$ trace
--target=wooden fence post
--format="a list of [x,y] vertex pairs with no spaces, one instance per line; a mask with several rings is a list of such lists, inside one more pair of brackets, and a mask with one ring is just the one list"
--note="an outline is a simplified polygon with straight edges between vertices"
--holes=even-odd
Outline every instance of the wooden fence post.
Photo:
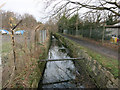
[[35,45],[34,49],[35,48],[36,51],[37,49],[37,44],[39,41],[39,33],[38,32],[41,25],[41,24],[37,26],[34,31],[35,31],[35,36],[34,41]]
[[14,34],[14,30],[22,21],[21,19],[18,24],[12,28],[12,26],[13,26],[11,21],[14,19],[10,18],[10,22],[11,30],[12,36],[11,34],[12,41],[13,53],[14,62],[15,70],[17,70],[16,65],[16,58],[15,45],[15,41]]
[[13,56],[14,59],[14,62],[15,70],[17,70],[16,65],[16,58],[15,45],[15,41],[14,34],[14,30],[12,30],[12,37],[11,35],[12,39],[13,53],[14,58]]
[[14,32],[14,30],[12,30],[13,24],[12,25],[13,18],[10,18],[10,22],[11,30],[11,36],[12,42],[11,42],[13,50],[13,54],[14,64],[15,70],[17,70],[16,67],[16,58],[15,45]]
[[[2,34],[0,32],[0,89],[2,90],[2,70],[3,72],[2,67],[2,60],[1,55],[2,57],[1,53],[2,55]],[[2,29],[2,15],[0,10],[0,29]]]

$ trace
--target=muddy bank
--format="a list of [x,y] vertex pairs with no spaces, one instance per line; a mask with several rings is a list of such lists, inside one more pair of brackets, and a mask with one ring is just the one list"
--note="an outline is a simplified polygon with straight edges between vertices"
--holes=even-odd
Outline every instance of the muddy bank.
[[89,75],[91,79],[97,86],[97,87],[102,88],[117,88],[118,86],[118,78],[115,78],[112,73],[111,74],[108,70],[95,60],[89,55],[88,54],[84,49],[79,46],[81,45],[79,45],[74,42],[73,42],[70,40],[58,34],[54,34],[56,38],[58,38],[60,42],[64,44],[70,51],[72,53],[70,53],[72,57],[84,57],[85,59],[86,60],[74,61],[76,67],[78,68],[79,72],[81,72],[81,69],[87,74]]

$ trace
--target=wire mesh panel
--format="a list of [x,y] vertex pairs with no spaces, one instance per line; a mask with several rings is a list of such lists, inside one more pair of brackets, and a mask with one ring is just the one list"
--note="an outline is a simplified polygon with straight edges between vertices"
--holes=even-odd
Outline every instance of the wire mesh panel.
[[39,38],[40,42],[40,43],[44,43],[46,39],[47,34],[46,30],[40,30],[40,35],[39,36],[40,40]]
[[[2,87],[4,87],[8,86],[10,82],[13,82],[10,80],[14,79],[14,75],[15,75],[14,73],[15,69],[14,71],[14,66],[16,66],[17,70],[16,74],[17,73],[21,72],[21,71],[26,68],[23,67],[26,67],[29,63],[27,62],[30,62],[31,58],[31,57],[35,57],[35,55],[39,54],[38,55],[39,57],[40,50],[40,45],[37,43],[44,43],[46,39],[47,34],[46,30],[39,30],[35,32],[34,30],[25,30],[25,33],[22,35],[16,35],[16,34],[14,35],[15,41],[15,53],[16,63],[14,63],[14,60],[13,49],[11,35],[7,34],[9,35],[0,35],[0,46],[3,48],[0,48],[0,53],[1,51],[0,55],[2,59],[2,68],[3,68],[2,72],[3,76],[1,80],[2,80]],[[1,64],[0,66],[0,71],[1,69]],[[37,53],[37,54],[33,55],[35,53]],[[2,57],[1,55],[2,52]],[[38,51],[39,51],[38,53],[37,52]],[[0,74],[1,76],[1,72]]]
[[46,35],[47,37],[46,29],[45,31],[45,41],[46,39]]
[[43,44],[43,30],[41,30],[41,41]]
[[42,30],[42,32],[43,42],[44,44],[44,30]]
[[2,60],[2,69],[3,67],[2,75],[3,73],[2,80],[2,84],[4,87],[5,83],[8,83],[7,79],[8,80],[9,80],[11,76],[11,75],[13,72],[14,63],[13,54],[12,49],[13,51],[11,41],[11,37],[8,35],[2,35],[2,58],[1,56]]
[[42,30],[44,31],[43,36],[44,34],[44,43],[46,39],[46,30]]
[[80,35],[80,30],[76,30],[76,35]]
[[39,41],[41,44],[41,31],[39,31]]
[[42,30],[40,30],[40,41],[42,44],[43,40],[42,35]]
[[45,30],[43,30],[43,43],[45,40]]
[[17,72],[21,72],[28,63],[29,57],[30,57],[29,54],[30,53],[34,50],[34,31],[27,31],[22,35],[14,35],[15,41],[15,53],[16,63],[14,63],[13,50],[12,42],[11,37],[10,35],[2,35],[2,58],[1,56],[2,60],[2,69],[3,67],[2,75],[3,73],[2,80],[2,87],[6,87],[8,85],[10,84],[8,83],[12,82],[11,80],[13,79],[15,74],[13,73],[15,72],[14,69],[14,65],[16,65],[17,71]]

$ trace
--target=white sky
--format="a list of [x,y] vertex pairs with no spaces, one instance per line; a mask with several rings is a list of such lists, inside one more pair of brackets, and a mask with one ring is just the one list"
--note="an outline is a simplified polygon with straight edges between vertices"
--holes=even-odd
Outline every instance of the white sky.
[[[50,12],[50,9],[47,9],[47,11],[45,11],[45,4],[46,6],[45,2],[50,0],[0,0],[0,5],[4,3],[5,2],[6,3],[2,8],[2,10],[15,12],[16,13],[22,14],[22,15],[26,13],[28,13],[32,15],[36,18],[37,21],[46,22],[48,18],[46,19],[45,17],[49,16],[52,12]],[[87,11],[88,10],[84,8],[80,10],[80,13],[83,13]],[[81,2],[85,2],[85,1],[89,2],[91,0],[81,0],[81,1]],[[92,0],[93,2],[94,4],[94,2],[97,3],[96,1],[98,0]],[[78,1],[80,1],[80,0],[75,0]],[[57,1],[59,1],[59,0],[55,0]],[[54,1],[56,1],[54,0],[52,0]],[[74,0],[72,0],[74,1],[76,1]],[[120,0],[116,0],[118,1]]]
[[[0,5],[5,2],[6,3],[2,8],[2,10],[15,12],[16,13],[22,14],[22,15],[26,13],[28,13],[32,15],[36,18],[37,21],[46,22],[48,18],[47,19],[44,17],[51,15],[49,14],[53,12],[50,12],[50,10],[49,8],[46,12],[45,9],[45,4],[46,6],[45,1],[46,0],[0,0]],[[86,10],[81,10],[84,11]]]
[[46,14],[44,10],[45,4],[42,0],[0,0],[0,4],[6,2],[6,3],[2,8],[2,10],[15,12],[16,13],[22,14],[22,15],[26,13],[28,13],[32,15],[39,21],[45,22],[45,18],[44,20],[43,18]]

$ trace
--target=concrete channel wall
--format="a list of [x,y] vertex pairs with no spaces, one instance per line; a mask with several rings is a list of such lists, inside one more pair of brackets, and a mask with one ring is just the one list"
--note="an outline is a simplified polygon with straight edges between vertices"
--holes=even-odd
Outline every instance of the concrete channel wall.
[[76,61],[74,62],[76,67],[78,68],[78,72],[81,67],[82,67],[85,72],[87,72],[96,85],[97,87],[102,88],[118,88],[118,78],[114,78],[114,77],[110,71],[109,71],[98,62],[92,58],[92,57],[88,55],[86,51],[79,47],[81,46],[77,45],[76,44],[76,43],[64,37],[59,34],[54,34],[57,39],[64,45],[69,49],[72,57],[84,57],[85,59],[86,60],[82,60]]
[[49,36],[45,43],[45,46],[42,51],[44,52],[40,54],[42,55],[39,56],[40,61],[39,59],[38,64],[38,68],[36,68],[37,74],[35,77],[35,78],[32,83],[32,86],[30,87],[35,88],[39,88],[39,84],[40,84],[43,78],[44,70],[45,72],[46,64],[48,62],[40,62],[41,59],[47,59],[48,55],[49,48],[51,43],[51,35],[49,32]]

